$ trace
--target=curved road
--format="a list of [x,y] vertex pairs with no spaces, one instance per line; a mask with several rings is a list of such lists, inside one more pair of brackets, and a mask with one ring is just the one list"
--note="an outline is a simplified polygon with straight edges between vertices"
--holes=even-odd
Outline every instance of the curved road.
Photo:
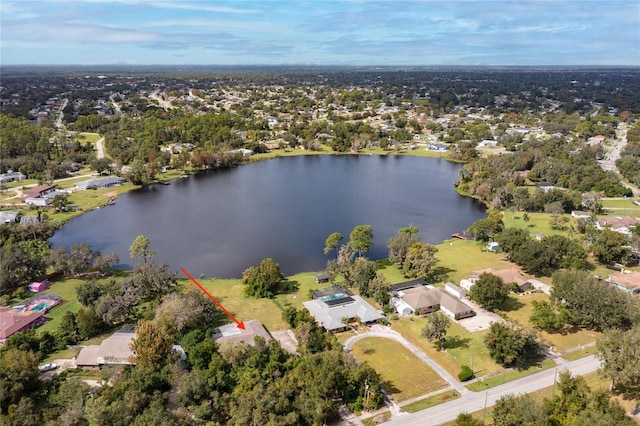
[[104,149],[103,144],[105,138],[103,137],[102,137],[96,142],[97,158],[100,159],[101,159],[105,157],[104,153]]

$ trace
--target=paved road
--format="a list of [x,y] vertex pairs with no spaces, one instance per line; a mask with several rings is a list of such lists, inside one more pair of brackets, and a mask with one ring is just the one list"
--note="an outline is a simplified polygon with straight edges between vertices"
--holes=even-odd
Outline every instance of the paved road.
[[[459,399],[411,414],[405,413],[394,417],[384,424],[388,426],[434,426],[453,421],[462,412],[472,413],[494,405],[499,398],[508,394],[520,394],[529,393],[541,389],[552,386],[557,372],[567,369],[575,376],[582,375],[596,371],[599,367],[599,362],[593,355],[579,360],[566,363],[555,369],[551,369],[501,385],[484,392],[466,392]],[[486,416],[490,416],[489,409]]]
[[104,141],[104,137],[102,137],[96,142],[97,156],[98,159],[101,159],[105,157],[104,153],[104,149],[103,145]]
[[[620,155],[627,143],[627,127],[623,127],[622,132],[616,140],[610,152],[608,152],[606,158],[602,160],[598,161],[598,163],[603,170],[608,171],[613,171],[619,174],[616,164],[616,160],[620,158]],[[634,196],[640,196],[640,189],[625,182],[621,180],[621,184],[631,190]]]
[[63,111],[66,107],[69,101],[66,97],[65,99],[63,99],[62,103],[59,109],[59,114],[55,124],[55,127],[59,129],[62,127],[62,120],[64,115]]
[[350,350],[354,343],[360,340],[371,337],[379,337],[391,339],[401,344],[413,353],[417,357],[431,368],[452,387],[462,394],[468,392],[469,392],[458,380],[451,375],[437,363],[408,341],[399,333],[387,327],[381,326],[372,326],[373,331],[362,333],[347,339],[343,345],[345,349]]
[[152,99],[156,100],[162,108],[166,110],[171,109],[175,108],[174,107],[170,102],[166,100],[161,96],[159,91],[155,91],[151,93],[150,93],[149,97]]

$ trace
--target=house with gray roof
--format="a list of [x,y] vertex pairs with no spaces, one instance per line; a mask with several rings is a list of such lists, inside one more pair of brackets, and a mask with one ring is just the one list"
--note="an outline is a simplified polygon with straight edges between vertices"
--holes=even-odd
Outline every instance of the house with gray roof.
[[108,176],[100,178],[91,179],[77,183],[76,187],[86,190],[91,189],[99,189],[112,187],[121,185],[125,182],[124,178],[117,176]]
[[317,298],[303,303],[305,307],[322,327],[331,332],[336,332],[345,330],[348,326],[343,321],[346,317],[351,321],[357,321],[363,324],[372,324],[385,317],[382,314],[359,296],[353,295],[349,295],[346,291],[343,293],[338,293]]

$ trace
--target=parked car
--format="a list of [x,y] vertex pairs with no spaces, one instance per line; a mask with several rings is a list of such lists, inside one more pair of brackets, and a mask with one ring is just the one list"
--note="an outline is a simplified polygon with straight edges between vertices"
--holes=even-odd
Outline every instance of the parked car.
[[54,363],[49,363],[38,367],[39,371],[41,372],[45,372],[53,370],[59,367],[58,366],[58,365]]

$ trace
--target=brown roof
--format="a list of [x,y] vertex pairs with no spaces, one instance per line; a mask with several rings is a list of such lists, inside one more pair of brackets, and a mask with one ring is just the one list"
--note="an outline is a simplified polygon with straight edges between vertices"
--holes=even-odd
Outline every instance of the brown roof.
[[522,276],[519,270],[515,268],[509,268],[505,269],[497,270],[493,268],[488,268],[474,271],[473,270],[472,277],[478,277],[484,273],[489,273],[499,277],[507,284],[511,283],[515,283],[519,286],[527,282],[526,278]]
[[630,290],[640,289],[640,272],[630,271],[620,272],[614,273],[610,275],[607,281],[623,286]]
[[23,311],[22,309],[18,309],[7,307],[0,307],[0,339],[5,339],[28,326],[39,319],[44,315],[44,311]]
[[37,186],[27,189],[26,188],[23,192],[23,198],[26,198],[35,197],[39,195],[43,192],[45,192],[50,190],[54,187],[53,186],[47,185],[40,185],[42,186]]
[[220,327],[220,333],[215,334],[213,337],[218,344],[226,344],[228,343],[234,345],[242,342],[253,345],[254,343],[254,337],[259,336],[263,337],[266,341],[273,340],[270,334],[258,320],[253,319],[244,322],[245,328],[244,330],[237,328],[236,324],[232,324]]
[[444,292],[439,289],[429,289],[425,287],[417,287],[401,291],[403,292],[402,300],[404,301],[415,310],[418,310],[438,305],[440,304],[441,297]]
[[471,307],[463,302],[459,299],[449,294],[443,292],[440,302],[441,307],[451,312],[455,315],[472,311]]

